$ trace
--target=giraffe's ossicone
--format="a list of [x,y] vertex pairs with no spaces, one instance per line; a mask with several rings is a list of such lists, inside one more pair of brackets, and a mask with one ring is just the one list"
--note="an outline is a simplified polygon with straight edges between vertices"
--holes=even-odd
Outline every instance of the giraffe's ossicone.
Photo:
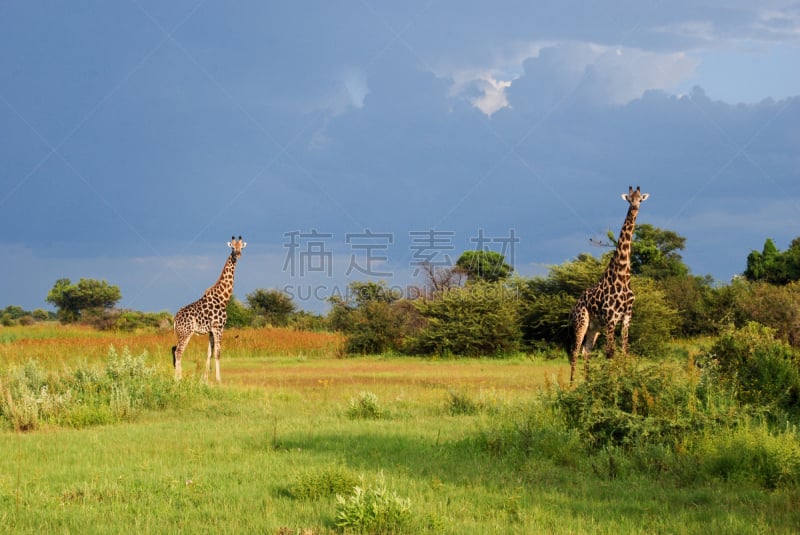
[[210,368],[210,362],[212,354],[215,358],[216,372],[216,381],[221,382],[220,367],[220,360],[221,342],[223,331],[227,318],[226,307],[233,293],[235,268],[242,251],[247,246],[240,235],[237,241],[234,236],[227,246],[231,248],[231,252],[216,283],[205,291],[204,295],[196,301],[181,308],[174,317],[174,330],[178,339],[177,345],[172,347],[173,361],[176,379],[181,379],[182,375],[181,360],[183,353],[193,334],[209,334],[209,339],[204,377],[207,381]]
[[628,334],[635,296],[630,286],[631,268],[631,246],[640,203],[648,198],[649,194],[641,192],[638,186],[635,191],[631,186],[627,194],[622,194],[622,198],[629,203],[627,214],[619,235],[615,252],[604,274],[598,283],[584,291],[571,311],[570,323],[574,334],[570,354],[571,371],[570,376],[570,384],[574,379],[576,361],[579,353],[583,353],[585,373],[588,376],[588,357],[601,333],[605,333],[606,343],[605,353],[608,358],[613,358],[615,351],[615,328],[621,323],[622,352],[627,355],[628,345]]

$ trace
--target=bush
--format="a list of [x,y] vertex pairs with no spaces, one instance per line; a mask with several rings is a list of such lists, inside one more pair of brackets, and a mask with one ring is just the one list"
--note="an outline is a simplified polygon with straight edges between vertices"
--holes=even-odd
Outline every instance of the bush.
[[420,328],[421,321],[419,313],[409,301],[404,300],[384,283],[362,282],[352,282],[349,286],[348,299],[337,296],[331,299],[332,308],[327,319],[331,327],[346,334],[345,352],[349,354],[378,354],[393,350],[405,350],[407,339]]
[[632,288],[636,296],[630,330],[630,349],[634,354],[652,357],[662,356],[678,325],[678,313],[668,305],[664,293],[653,280],[646,278],[632,278]]
[[[800,282],[794,282],[781,287],[761,282],[745,284],[737,296],[736,305],[739,310],[739,315],[749,321],[754,321],[772,328],[778,337],[795,347],[800,347]],[[742,322],[737,325],[742,326]]]
[[631,359],[603,360],[598,369],[592,370],[590,379],[571,390],[557,390],[554,403],[564,416],[569,427],[577,430],[588,446],[595,449],[610,446],[618,446],[629,450],[647,444],[663,444],[668,445],[679,443],[692,433],[704,427],[707,417],[700,409],[705,401],[697,396],[696,388],[699,381],[699,372],[693,369],[684,370],[668,364],[639,366]]
[[426,318],[428,324],[411,343],[413,350],[420,353],[444,356],[456,355],[471,356],[499,356],[514,353],[519,349],[521,338],[521,331],[518,319],[518,302],[516,292],[501,283],[490,283],[478,282],[463,288],[453,288],[441,293],[434,299],[415,302],[422,316]]
[[677,312],[676,323],[677,333],[684,337],[716,334],[718,329],[718,320],[715,316],[714,297],[718,292],[711,286],[713,282],[710,276],[704,277],[689,275],[671,277],[658,281],[659,287],[663,290],[665,299],[669,306]]
[[711,349],[712,356],[718,363],[721,378],[730,386],[739,400],[744,403],[763,407],[770,412],[776,409],[796,415],[800,413],[800,360],[796,352],[785,342],[776,339],[774,330],[754,322],[750,322],[742,328],[730,328],[720,336]]
[[143,312],[131,310],[119,310],[113,322],[113,328],[121,331],[130,332],[142,329],[149,329],[153,330],[164,329],[162,330],[171,329],[172,325],[172,317],[170,313],[165,311],[154,313]]
[[405,309],[399,308],[397,303],[389,303],[382,301],[367,301],[349,315],[350,323],[346,331],[348,335],[345,346],[345,351],[349,354],[378,354],[391,350],[399,349],[404,346],[406,331],[406,317],[403,313]]
[[535,346],[540,342],[545,341],[565,348],[569,346],[570,320],[570,313],[576,301],[575,297],[569,295],[563,292],[556,294],[539,294],[531,295],[521,301],[521,325],[524,341],[530,346]]

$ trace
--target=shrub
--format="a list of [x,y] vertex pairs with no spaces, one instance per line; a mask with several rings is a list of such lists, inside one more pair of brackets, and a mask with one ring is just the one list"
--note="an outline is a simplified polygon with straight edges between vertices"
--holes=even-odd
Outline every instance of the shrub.
[[393,350],[404,350],[408,337],[418,330],[421,324],[419,312],[409,301],[401,299],[398,294],[384,283],[362,282],[351,282],[346,300],[339,296],[331,298],[332,308],[327,319],[331,327],[346,334],[345,352],[349,354],[377,354]]
[[427,325],[411,343],[414,350],[421,353],[445,356],[453,355],[474,356],[497,356],[514,353],[519,349],[521,333],[518,317],[517,293],[502,283],[477,282],[464,288],[453,288],[440,294],[432,300],[420,300],[416,302],[418,309],[427,321]]
[[777,337],[787,342],[794,347],[800,347],[800,282],[794,282],[781,287],[762,282],[743,284],[742,290],[738,293],[736,303],[740,315],[750,321],[755,321],[774,329]]
[[631,359],[603,360],[599,368],[592,370],[591,378],[571,390],[557,390],[554,404],[562,412],[569,427],[577,430],[589,447],[596,448],[618,446],[628,449],[646,444],[673,444],[681,442],[685,437],[702,428],[706,421],[706,415],[699,409],[704,402],[697,397],[696,388],[699,380],[694,369],[683,370],[668,364],[639,366]]
[[170,329],[172,326],[172,317],[170,313],[165,311],[154,313],[129,310],[117,310],[115,316],[112,316],[113,322],[111,328],[122,331],[129,332],[135,331],[141,329],[150,329],[154,330],[161,329]]
[[711,348],[712,357],[718,362],[720,376],[732,389],[741,402],[764,407],[768,410],[777,409],[795,414],[800,413],[800,361],[796,352],[785,342],[776,339],[774,330],[754,322],[750,322],[742,328],[728,328]]
[[398,496],[396,492],[388,490],[382,472],[376,482],[368,484],[361,477],[361,485],[354,486],[349,496],[336,495],[337,507],[335,515],[335,525],[342,530],[360,533],[369,533],[392,534],[401,533],[407,530],[412,519],[410,499]]
[[653,280],[641,277],[632,278],[632,288],[636,296],[630,330],[630,350],[634,353],[651,357],[662,356],[666,348],[678,326],[678,313],[668,305],[664,293]]
[[533,346],[542,341],[547,341],[563,347],[568,347],[570,315],[576,300],[573,296],[561,292],[556,294],[549,294],[545,293],[529,295],[526,299],[521,300],[521,309],[520,313],[521,319],[523,338],[527,344]]

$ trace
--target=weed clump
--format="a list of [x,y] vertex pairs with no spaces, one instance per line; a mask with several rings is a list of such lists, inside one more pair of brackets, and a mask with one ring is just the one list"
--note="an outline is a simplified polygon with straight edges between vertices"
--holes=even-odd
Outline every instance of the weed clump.
[[386,417],[387,413],[380,407],[377,396],[373,393],[368,391],[362,391],[357,398],[351,398],[346,413],[347,417],[351,419],[381,419]]
[[287,490],[289,495],[298,500],[312,500],[344,494],[360,483],[358,477],[344,467],[336,466],[319,469],[307,470],[298,474],[295,480],[291,482]]
[[394,491],[390,491],[387,487],[382,472],[375,483],[366,483],[362,477],[359,485],[353,487],[349,495],[345,496],[340,494],[336,495],[337,508],[335,515],[335,526],[346,532],[392,534],[402,533],[408,530],[412,517],[410,499],[401,497]]

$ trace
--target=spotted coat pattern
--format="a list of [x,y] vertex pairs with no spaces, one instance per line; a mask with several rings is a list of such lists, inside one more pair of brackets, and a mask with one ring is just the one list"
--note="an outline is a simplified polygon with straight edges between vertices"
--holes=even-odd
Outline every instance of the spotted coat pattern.
[[583,353],[585,374],[588,375],[588,357],[601,333],[605,334],[606,343],[605,352],[607,358],[613,358],[615,351],[615,332],[617,325],[621,323],[622,352],[627,355],[628,345],[628,334],[635,297],[630,285],[631,267],[631,247],[635,225],[640,203],[648,198],[649,194],[641,192],[638,186],[635,191],[631,186],[628,193],[621,196],[629,203],[627,214],[619,235],[615,252],[604,274],[598,283],[584,291],[571,311],[570,323],[573,329],[574,337],[571,353],[571,366],[570,383],[574,378],[577,356]]
[[246,245],[240,236],[238,240],[234,238],[227,244],[232,250],[216,283],[205,291],[204,295],[196,301],[181,308],[174,317],[174,330],[178,338],[178,344],[172,348],[176,379],[180,379],[182,374],[181,365],[181,357],[193,334],[209,334],[209,340],[204,378],[207,379],[210,368],[210,362],[212,354],[215,358],[216,374],[216,381],[220,382],[220,361],[221,341],[224,327],[227,319],[226,307],[233,293],[235,268],[242,250]]

